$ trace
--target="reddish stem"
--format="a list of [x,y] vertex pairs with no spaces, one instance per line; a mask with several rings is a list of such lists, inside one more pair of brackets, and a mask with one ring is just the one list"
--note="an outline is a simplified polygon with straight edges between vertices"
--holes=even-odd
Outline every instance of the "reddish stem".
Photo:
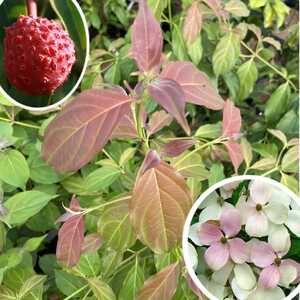
[[27,10],[28,15],[35,18],[37,17],[37,1],[35,0],[26,0]]

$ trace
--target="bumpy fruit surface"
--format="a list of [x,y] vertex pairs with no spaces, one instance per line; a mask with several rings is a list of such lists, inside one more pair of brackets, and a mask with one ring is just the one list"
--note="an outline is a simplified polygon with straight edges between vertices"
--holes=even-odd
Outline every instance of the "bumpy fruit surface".
[[4,65],[7,78],[14,87],[28,95],[35,96],[46,95],[50,95],[66,81],[76,60],[74,44],[66,31],[62,28],[60,24],[45,18],[36,18],[28,16],[20,16],[15,23],[6,29],[6,33],[4,41]]

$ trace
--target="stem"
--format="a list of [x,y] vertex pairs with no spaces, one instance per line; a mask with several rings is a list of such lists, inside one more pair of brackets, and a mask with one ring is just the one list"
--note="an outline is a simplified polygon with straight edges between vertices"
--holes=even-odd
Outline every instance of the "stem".
[[27,127],[36,129],[40,129],[40,127],[36,125],[33,125],[26,123],[21,122],[8,119],[1,117],[0,116],[0,120],[6,122],[18,125],[25,127]]
[[275,172],[276,171],[278,171],[278,167],[276,167],[272,169],[261,175],[261,176],[265,176],[264,177],[269,175]]
[[38,0],[26,0],[27,9],[28,15],[34,18],[37,18],[37,3],[36,1]]
[[297,88],[292,81],[285,77],[287,76],[275,67],[273,66],[267,61],[263,58],[256,52],[251,49],[245,42],[241,41],[241,43],[243,46],[245,48],[251,53],[258,59],[270,68],[276,73],[289,83],[294,90],[296,91],[298,90]]

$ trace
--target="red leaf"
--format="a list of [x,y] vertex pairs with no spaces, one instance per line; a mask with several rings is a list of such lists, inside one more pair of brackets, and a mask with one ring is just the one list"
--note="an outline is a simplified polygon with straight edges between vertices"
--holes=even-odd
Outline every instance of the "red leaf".
[[82,244],[81,252],[82,254],[87,253],[93,253],[97,251],[101,246],[102,245],[102,241],[99,235],[93,233],[88,235],[84,238],[83,246]]
[[234,141],[226,141],[228,142],[224,142],[225,147],[226,147],[230,157],[232,163],[234,167],[236,174],[238,171],[238,169],[241,164],[242,163],[244,158],[243,157],[242,149],[240,144]]
[[[69,267],[76,265],[80,258],[82,245],[84,240],[84,222],[83,218],[84,218],[82,214],[78,215],[75,215],[66,220],[67,221],[63,224],[58,233],[58,241],[56,251],[56,255],[58,260],[65,265]],[[77,199],[73,198],[70,207],[72,210],[72,207],[80,207]]]
[[142,165],[139,171],[139,176],[142,176],[146,171],[159,165],[160,161],[161,161],[159,156],[155,150],[150,150],[145,157]]
[[148,86],[148,90],[150,95],[152,96],[154,100],[160,104],[163,108],[175,118],[189,136],[190,130],[189,126],[185,117],[185,106],[184,93],[182,89],[178,83],[173,80],[163,79],[157,79]]
[[186,16],[183,28],[183,35],[185,39],[188,43],[193,43],[196,39],[201,30],[202,24],[202,14],[199,3],[198,2],[194,2],[190,7],[187,12],[187,16]]
[[175,157],[178,156],[191,147],[196,143],[195,141],[191,139],[192,140],[177,140],[171,141],[164,146],[163,151],[163,155],[171,157]]
[[151,135],[157,132],[166,126],[170,125],[173,119],[171,115],[162,110],[160,111],[154,112],[152,116],[151,117],[149,124],[149,135]]
[[224,136],[233,137],[239,134],[241,129],[241,116],[239,108],[235,107],[232,101],[228,100],[225,103],[224,107],[223,116],[223,134]]
[[133,24],[132,31],[132,50],[133,56],[137,63],[140,71],[145,72],[152,70],[156,66],[160,63],[162,55],[163,39],[162,32],[159,24],[153,15],[147,4],[146,0],[139,0],[139,9],[138,14]]
[[78,96],[57,115],[47,128],[42,149],[43,154],[43,158],[59,172],[65,172],[76,171],[89,162],[103,147],[109,139],[113,131],[119,123],[122,116],[126,114],[130,107],[131,98],[126,95],[122,92],[116,89],[98,90],[93,89],[82,93]]
[[218,93],[218,92],[211,83],[207,75],[199,70],[190,62],[174,62],[167,65],[163,71],[160,77],[162,78],[175,80],[179,84],[183,90],[185,94],[185,101],[204,106],[210,109],[217,110],[222,109],[224,104],[223,100]]

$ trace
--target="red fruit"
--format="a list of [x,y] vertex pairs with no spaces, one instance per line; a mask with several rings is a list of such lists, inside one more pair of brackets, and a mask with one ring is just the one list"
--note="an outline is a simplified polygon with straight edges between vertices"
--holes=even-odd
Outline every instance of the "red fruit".
[[31,96],[50,95],[65,82],[68,77],[75,62],[75,50],[73,41],[58,23],[44,18],[36,18],[28,16],[20,16],[15,23],[6,29],[6,35],[4,41],[4,63],[6,75],[10,83],[18,89],[26,94]]

